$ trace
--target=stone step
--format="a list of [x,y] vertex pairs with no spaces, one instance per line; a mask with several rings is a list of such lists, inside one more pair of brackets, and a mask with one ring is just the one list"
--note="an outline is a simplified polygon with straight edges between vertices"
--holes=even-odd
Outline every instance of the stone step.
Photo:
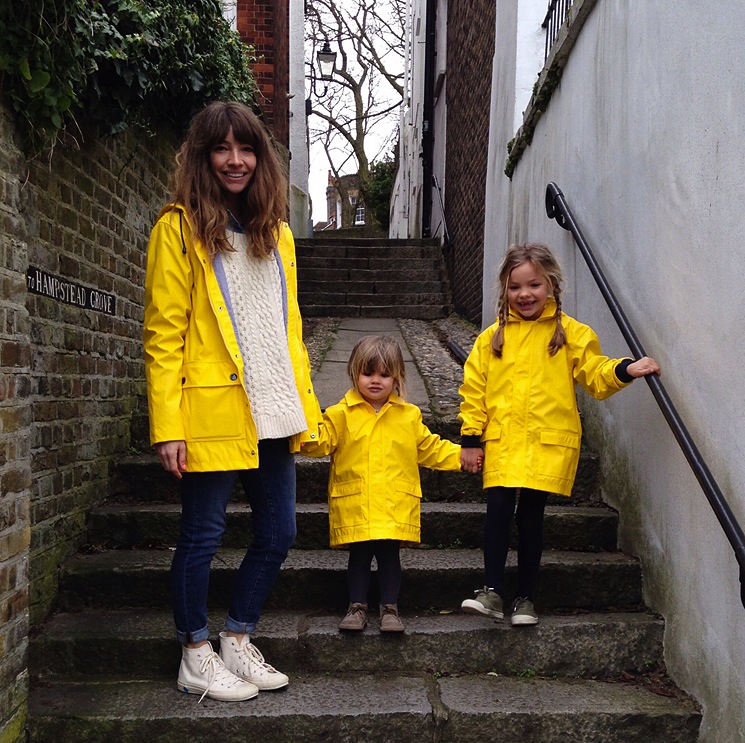
[[[109,503],[174,503],[179,501],[177,480],[164,471],[153,454],[143,454],[121,459],[114,468],[110,482]],[[481,476],[455,472],[440,472],[420,467],[420,472],[424,501],[485,502]],[[330,462],[328,458],[314,459],[298,456],[296,462],[298,503],[325,503],[327,499],[327,488]],[[601,503],[598,491],[599,460],[596,454],[586,452],[581,454],[572,497],[551,496],[549,502],[556,505],[592,505]],[[456,432],[443,430],[444,425],[425,416],[425,422],[432,430],[456,440]],[[242,499],[241,488],[237,486],[236,499]]]
[[[269,662],[286,673],[365,672],[394,672],[415,673],[428,668],[443,673],[481,673],[554,675],[575,677],[608,676],[648,672],[662,661],[663,621],[647,613],[588,613],[576,615],[543,615],[536,627],[512,628],[507,620],[500,623],[486,617],[461,613],[401,614],[407,631],[393,638],[380,633],[377,617],[372,611],[366,631],[351,636],[337,630],[341,615],[296,611],[274,612],[264,614],[254,640]],[[92,609],[77,613],[57,613],[30,640],[30,669],[34,677],[46,679],[63,677],[72,680],[116,674],[145,679],[170,675],[178,667],[180,653],[170,609]],[[225,618],[223,612],[210,612],[210,625],[217,632]],[[219,639],[215,633],[212,646],[219,648]]]
[[[401,281],[402,273],[400,269],[394,268],[380,268],[373,270],[366,268],[355,268],[348,266],[346,262],[340,265],[338,261],[329,261],[322,267],[316,267],[314,262],[304,264],[300,267],[299,286],[303,288],[308,287],[313,281],[360,282],[368,284],[374,281],[385,283]],[[408,266],[404,275],[407,281],[414,282],[436,281],[441,282],[445,280],[438,262],[432,262],[429,268],[425,268],[420,260],[415,266]]]
[[[371,292],[369,285],[366,292],[359,292],[340,286],[338,291],[321,292],[305,291],[301,286],[298,291],[298,301],[301,307],[315,307],[325,305],[337,305],[362,308],[378,307],[391,304],[401,307],[409,304],[418,308],[439,306],[448,307],[442,291],[427,293],[419,291],[384,294]],[[373,315],[378,318],[382,315]]]
[[[170,550],[112,550],[99,553],[73,555],[60,570],[59,609],[70,611],[93,606],[114,608],[122,606],[163,607],[169,603],[169,571],[172,554]],[[539,611],[556,609],[637,608],[641,602],[641,575],[638,561],[622,553],[557,551],[547,550],[543,555],[537,605]],[[483,583],[483,556],[481,550],[453,549],[401,549],[401,560],[404,573],[400,603],[401,611],[451,610],[459,607],[462,600]],[[284,564],[265,609],[308,609],[340,611],[347,607],[347,553],[343,550],[292,550]],[[222,607],[231,590],[234,575],[244,555],[244,550],[221,549],[212,564],[209,603],[211,607]],[[516,555],[511,550],[507,564],[507,595],[513,596],[516,584]],[[373,579],[370,602],[375,603],[375,583]]]
[[402,280],[400,272],[396,280],[392,281],[378,277],[374,272],[370,272],[370,276],[366,279],[339,279],[328,277],[320,279],[306,279],[298,283],[298,290],[299,296],[335,296],[339,294],[352,295],[382,296],[386,298],[400,296],[414,296],[419,297],[428,296],[441,297],[444,291],[443,282],[437,279],[427,278],[419,280],[413,280],[405,273],[406,280]]
[[333,304],[316,304],[299,299],[300,308],[304,317],[331,317],[354,318],[358,317],[373,318],[403,318],[408,319],[431,320],[445,318],[450,314],[450,307],[446,304],[418,305],[405,302],[401,304],[361,305]]
[[700,714],[688,700],[658,695],[641,686],[596,681],[492,676],[439,676],[432,674],[362,674],[295,676],[285,691],[265,692],[249,702],[231,704],[206,700],[199,704],[197,695],[178,694],[173,678],[151,681],[108,680],[95,683],[51,683],[33,690],[29,703],[28,743],[122,743],[203,741],[207,743],[243,743],[247,740],[350,743],[368,740],[384,742],[433,741],[452,743],[474,740],[524,741],[532,743],[557,743],[561,741],[592,741],[596,743],[624,743],[641,740],[670,743],[695,743],[700,723]]
[[303,264],[311,260],[323,258],[331,258],[337,260],[365,260],[388,261],[402,261],[415,262],[421,260],[442,260],[442,251],[439,246],[430,244],[417,245],[401,241],[371,241],[367,243],[359,244],[352,241],[321,243],[323,242],[296,242],[296,253],[299,263]]
[[410,270],[418,272],[426,271],[431,277],[441,277],[445,276],[443,263],[439,257],[434,254],[430,255],[406,257],[399,255],[388,256],[374,252],[364,252],[351,256],[314,254],[298,257],[298,281],[301,286],[305,276],[305,271],[322,269],[376,272],[381,272],[381,276],[390,276],[392,271],[397,272],[399,278]]
[[[181,509],[176,503],[146,505],[106,505],[95,510],[90,514],[87,526],[87,543],[116,549],[143,546],[173,546],[177,541]],[[614,511],[600,507],[571,507],[549,506],[546,510],[544,524],[544,543],[547,549],[585,551],[616,550],[618,517]],[[422,544],[432,548],[479,548],[483,545],[484,505],[479,503],[425,503],[421,505],[422,521]],[[324,549],[329,545],[328,507],[323,503],[300,503],[297,508],[298,531],[295,549]],[[252,533],[251,508],[245,503],[234,503],[228,506],[228,525],[221,545],[226,548],[239,548],[247,544]],[[516,536],[513,529],[512,547],[516,546]]]

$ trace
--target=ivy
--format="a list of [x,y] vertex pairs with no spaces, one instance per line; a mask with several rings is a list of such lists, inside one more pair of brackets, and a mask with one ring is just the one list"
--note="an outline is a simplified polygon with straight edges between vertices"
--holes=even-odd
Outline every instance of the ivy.
[[164,122],[181,131],[194,113],[209,100],[230,99],[252,104],[257,90],[249,66],[252,50],[242,42],[223,17],[219,0],[31,0],[0,3],[0,88],[3,98],[16,114],[24,132],[27,146],[35,152],[54,145],[63,130],[75,136],[83,123],[96,125],[101,132],[115,134],[131,126],[150,131]]

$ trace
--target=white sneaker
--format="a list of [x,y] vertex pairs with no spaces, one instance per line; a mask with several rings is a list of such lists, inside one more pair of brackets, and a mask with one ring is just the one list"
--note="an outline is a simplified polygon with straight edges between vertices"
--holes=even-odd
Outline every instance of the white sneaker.
[[221,701],[242,701],[257,697],[259,690],[257,686],[229,671],[225,666],[219,655],[215,653],[210,643],[208,642],[202,646],[195,648],[182,647],[182,658],[179,670],[178,681],[178,689],[184,693],[201,694],[200,703],[206,697]]
[[220,635],[220,657],[229,671],[255,685],[261,691],[281,689],[289,684],[288,676],[278,671],[272,666],[265,662],[263,655],[250,641],[249,635],[245,635],[242,644],[235,638],[222,631]]

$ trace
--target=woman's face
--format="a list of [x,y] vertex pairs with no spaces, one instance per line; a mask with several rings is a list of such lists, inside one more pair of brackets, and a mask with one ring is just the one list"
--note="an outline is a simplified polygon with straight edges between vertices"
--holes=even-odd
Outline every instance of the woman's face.
[[223,192],[228,208],[238,207],[239,197],[248,186],[256,168],[257,160],[253,146],[236,141],[231,127],[224,141],[215,145],[210,152],[210,163],[212,172]]

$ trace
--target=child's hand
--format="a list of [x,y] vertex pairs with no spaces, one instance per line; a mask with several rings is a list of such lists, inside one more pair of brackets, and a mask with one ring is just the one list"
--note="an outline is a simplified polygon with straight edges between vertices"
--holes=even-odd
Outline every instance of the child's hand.
[[626,369],[627,373],[633,377],[636,378],[653,374],[660,374],[661,370],[659,364],[652,358],[646,356],[628,365]]
[[463,471],[474,473],[481,471],[484,457],[482,448],[461,448],[461,467]]

